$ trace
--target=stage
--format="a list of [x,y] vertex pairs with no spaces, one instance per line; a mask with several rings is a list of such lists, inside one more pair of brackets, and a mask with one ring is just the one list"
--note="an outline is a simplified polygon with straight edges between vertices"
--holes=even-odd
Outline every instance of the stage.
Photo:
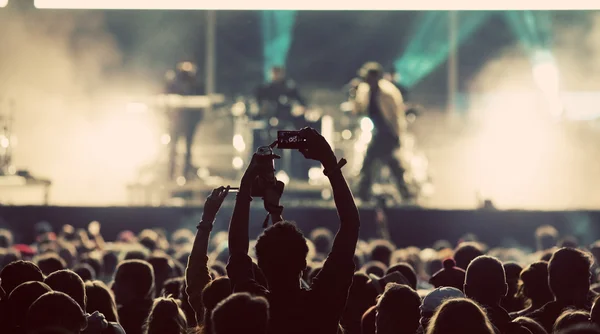
[[[393,240],[399,247],[413,246],[430,246],[440,238],[455,242],[466,233],[473,233],[491,247],[521,245],[534,247],[534,232],[537,227],[544,224],[552,224],[564,235],[574,235],[584,244],[589,244],[600,238],[600,211],[500,211],[478,210],[438,210],[407,207],[387,208],[390,233]],[[185,227],[193,229],[201,217],[203,207],[70,207],[48,206],[0,206],[0,215],[3,219],[0,225],[11,229],[15,234],[16,242],[32,243],[34,224],[41,221],[48,221],[56,230],[63,224],[69,224],[84,229],[90,221],[96,220],[102,223],[102,232],[107,241],[113,241],[120,231],[127,230],[138,232],[145,228],[160,227],[168,231],[173,231],[178,228]],[[326,227],[336,231],[338,222],[337,213],[331,202],[315,201],[300,201],[285,204],[284,218],[295,221],[306,234],[315,227]],[[361,239],[367,239],[378,237],[374,222],[374,207],[360,207],[361,221]],[[265,214],[261,201],[255,200],[252,207],[250,236],[255,237],[260,233]],[[217,216],[213,233],[227,229],[232,210],[232,200],[228,200]]]

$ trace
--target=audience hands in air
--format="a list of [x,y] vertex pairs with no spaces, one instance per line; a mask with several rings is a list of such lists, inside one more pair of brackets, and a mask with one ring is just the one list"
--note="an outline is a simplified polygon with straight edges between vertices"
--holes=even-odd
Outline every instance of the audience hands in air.
[[225,187],[221,187],[217,188],[212,191],[211,195],[209,195],[205,202],[203,216],[201,221],[208,222],[213,222],[215,219],[218,212],[230,190],[230,186]]

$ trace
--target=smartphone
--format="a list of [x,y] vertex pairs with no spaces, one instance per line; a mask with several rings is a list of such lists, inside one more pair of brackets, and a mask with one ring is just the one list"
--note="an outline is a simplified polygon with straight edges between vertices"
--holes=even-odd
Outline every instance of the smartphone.
[[307,147],[307,140],[302,136],[300,131],[285,131],[281,130],[283,131],[278,131],[277,136],[278,136],[277,143],[278,141],[277,147],[280,149],[301,149]]

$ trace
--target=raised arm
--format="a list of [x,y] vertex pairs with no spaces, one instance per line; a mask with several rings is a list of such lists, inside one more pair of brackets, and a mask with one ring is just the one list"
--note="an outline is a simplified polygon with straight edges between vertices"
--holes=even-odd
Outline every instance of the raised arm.
[[211,278],[208,266],[208,248],[210,235],[216,215],[229,191],[229,187],[221,187],[214,190],[206,200],[201,222],[197,226],[197,231],[190,256],[189,255],[188,263],[185,274],[186,286],[186,291],[189,297],[189,302],[195,312],[197,323],[202,323],[203,319],[204,308],[202,302],[202,293],[205,286],[210,282]]
[[358,236],[360,221],[359,213],[351,191],[342,173],[332,149],[323,136],[313,129],[303,129],[303,134],[307,139],[309,148],[301,151],[307,158],[317,160],[321,162],[332,187],[334,199],[340,220],[340,226],[333,245],[333,251],[350,258],[353,258]]

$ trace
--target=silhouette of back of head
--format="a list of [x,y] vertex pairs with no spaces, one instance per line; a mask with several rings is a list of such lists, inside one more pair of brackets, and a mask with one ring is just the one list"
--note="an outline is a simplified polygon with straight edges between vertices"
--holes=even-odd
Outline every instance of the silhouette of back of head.
[[315,247],[317,253],[327,255],[331,250],[334,236],[332,232],[328,229],[324,228],[317,228],[312,231],[310,235],[310,239],[313,243]]
[[126,260],[120,264],[117,268],[112,288],[115,294],[115,298],[118,305],[138,300],[152,299],[154,295],[154,274],[152,266],[145,261],[139,260]]
[[589,312],[578,310],[565,310],[557,319],[553,327],[553,332],[556,333],[579,324],[587,324],[590,320],[590,316]]
[[456,249],[454,253],[454,257],[457,267],[466,270],[470,263],[476,258],[482,255],[484,255],[477,243],[471,242],[462,242]]
[[32,303],[45,293],[52,291],[50,287],[44,283],[33,281],[31,282],[25,282],[14,289],[8,297],[6,304],[6,311],[10,313],[10,317],[6,317],[13,327],[18,327],[23,328],[25,324],[27,312]]
[[60,270],[53,273],[47,277],[44,282],[55,291],[63,292],[69,296],[78,303],[82,310],[86,311],[86,296],[85,285],[82,279],[74,272],[70,270]]
[[398,272],[402,274],[408,281],[410,283],[410,287],[414,290],[418,289],[417,288],[417,276],[415,271],[411,265],[407,263],[399,263],[394,265],[387,269],[386,274],[386,275],[394,272]]
[[548,262],[540,261],[531,264],[522,271],[520,277],[522,284],[523,293],[527,298],[531,299],[534,305],[541,306],[553,299],[553,296],[548,284]]
[[449,334],[458,333],[481,334],[493,334],[495,332],[484,310],[474,302],[465,298],[454,298],[446,301],[440,306],[430,321],[427,334]]
[[66,262],[55,253],[47,253],[36,257],[34,260],[38,266],[42,271],[44,275],[49,275],[57,271],[65,269],[67,266]]
[[96,311],[104,315],[107,321],[112,322],[119,322],[116,304],[112,291],[101,281],[89,281],[85,283],[85,290],[87,299],[86,308],[86,312],[91,314]]
[[591,261],[590,256],[580,250],[569,248],[561,248],[553,254],[548,264],[549,284],[551,290],[557,300],[578,303],[583,303],[587,298],[590,286],[590,282],[591,272],[590,274]]
[[84,312],[76,301],[62,292],[53,291],[46,293],[38,298],[31,306],[27,314],[27,323],[29,331],[41,330],[47,328],[61,328],[69,331],[73,333],[80,333],[87,325],[87,321]]
[[204,327],[206,332],[212,333],[212,322],[211,315],[216,305],[231,295],[232,291],[231,283],[229,278],[225,277],[221,277],[214,280],[207,284],[202,293],[202,303],[204,307]]
[[500,300],[507,294],[508,288],[504,268],[502,264],[498,259],[488,256],[480,256],[473,260],[468,267],[466,271],[464,291],[466,296],[475,300],[482,304],[492,306],[499,305]]
[[266,334],[269,318],[269,305],[266,299],[262,297],[253,297],[249,294],[245,293],[236,293],[225,299],[216,306],[212,314],[213,330],[214,334],[232,334],[247,333]]
[[175,299],[162,297],[156,299],[154,302],[146,323],[144,327],[144,334],[156,334],[171,333],[182,334],[187,332],[187,320],[184,313]]
[[270,288],[277,287],[278,284],[292,284],[299,281],[300,275],[307,265],[306,258],[308,251],[308,247],[305,239],[301,231],[292,222],[279,222],[266,229],[257,240],[256,247],[256,254],[259,266],[268,281]]
[[559,234],[557,230],[552,226],[548,225],[544,225],[537,228],[535,233],[538,251],[543,251],[551,249],[556,246],[558,242]]
[[421,300],[417,292],[408,286],[394,283],[389,283],[386,287],[384,292],[378,301],[377,305],[376,326],[378,334],[407,333],[415,333],[419,327],[420,323],[420,310]]
[[0,273],[0,285],[7,295],[11,293],[17,286],[23,283],[31,281],[43,282],[44,280],[43,274],[38,266],[32,262],[19,260],[20,261],[13,262],[4,267]]

